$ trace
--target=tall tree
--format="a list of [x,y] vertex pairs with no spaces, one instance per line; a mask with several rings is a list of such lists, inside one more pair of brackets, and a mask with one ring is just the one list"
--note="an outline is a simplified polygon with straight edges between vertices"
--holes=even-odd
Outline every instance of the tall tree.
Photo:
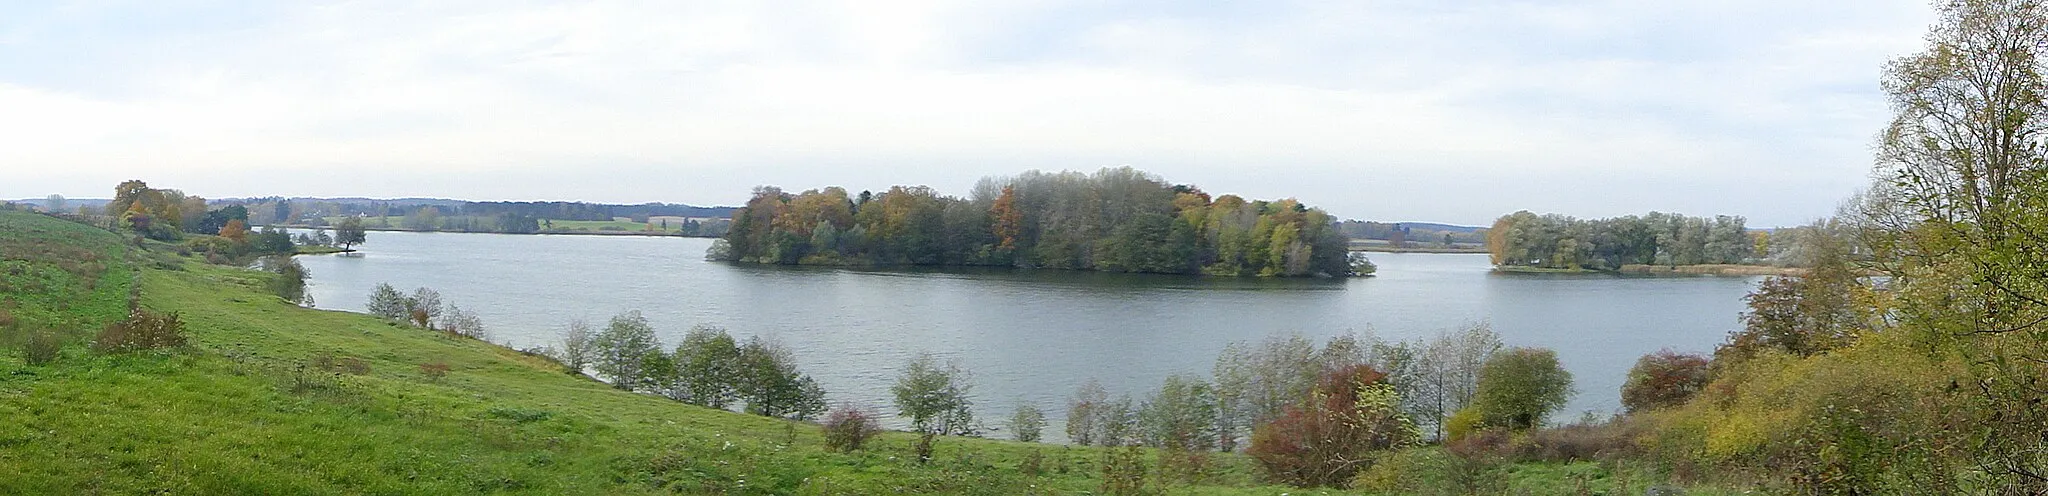
[[336,227],[334,241],[342,246],[344,252],[352,252],[352,246],[366,242],[366,233],[361,218],[354,216],[345,217]]
[[614,388],[625,390],[637,390],[649,378],[645,363],[648,357],[659,352],[659,344],[651,325],[641,313],[636,310],[614,316],[593,341],[594,367],[600,375],[611,381]]
[[1863,216],[1881,224],[1883,234],[1874,244],[1896,292],[1923,295],[1886,314],[1897,316],[1933,348],[1955,343],[1970,365],[1965,390],[1975,392],[1992,413],[1983,416],[1986,431],[2014,434],[1992,436],[1973,448],[1980,453],[1981,469],[2009,486],[2002,492],[2037,493],[2048,491],[2048,460],[2040,456],[2048,441],[2048,409],[2039,408],[2048,394],[2048,352],[2040,343],[2048,342],[2048,148],[2048,107],[2043,52],[2048,49],[2048,6],[2033,0],[1946,0],[1937,2],[1938,20],[1926,35],[1926,51],[1893,60],[1886,68],[1883,86],[1896,114],[1878,142],[1879,174],[1887,180],[1864,205]]

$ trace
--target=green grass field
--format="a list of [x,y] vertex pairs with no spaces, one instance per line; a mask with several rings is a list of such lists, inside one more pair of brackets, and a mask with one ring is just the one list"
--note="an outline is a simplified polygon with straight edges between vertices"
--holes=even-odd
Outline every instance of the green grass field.
[[[33,214],[0,210],[0,300],[15,325],[70,328],[72,341],[50,365],[30,366],[11,348],[0,354],[0,494],[447,494],[474,493],[589,494],[718,493],[740,494],[1084,494],[1099,491],[1105,449],[964,438],[943,438],[930,465],[916,463],[909,433],[887,433],[865,451],[847,454],[825,450],[816,425],[695,407],[648,395],[621,392],[585,377],[566,375],[552,362],[488,343],[395,325],[365,315],[296,307],[262,290],[268,274],[183,260],[133,247],[120,235]],[[188,348],[112,356],[88,350],[91,330],[125,316],[126,295],[138,272],[144,308],[181,314],[191,341]],[[1338,492],[1260,486],[1252,460],[1237,454],[1215,454],[1207,474],[1197,480],[1161,480],[1153,468],[1147,486],[1168,494],[1326,494]],[[1583,464],[1518,466],[1514,486],[1532,494],[1549,494],[1579,479],[1606,479],[1605,468]],[[329,372],[312,364],[359,359],[367,373]],[[447,364],[446,377],[433,377],[424,364]]]

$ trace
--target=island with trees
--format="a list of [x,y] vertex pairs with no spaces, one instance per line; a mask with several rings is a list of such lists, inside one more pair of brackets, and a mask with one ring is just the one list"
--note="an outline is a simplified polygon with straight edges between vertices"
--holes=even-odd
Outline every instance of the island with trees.
[[707,255],[708,259],[769,264],[852,265],[1002,266],[1122,272],[1240,276],[1346,276],[1371,274],[1371,263],[1348,254],[1347,240],[1327,213],[1292,200],[1249,201],[1232,194],[1215,197],[1193,186],[1170,184],[1160,178],[1128,167],[1105,168],[1095,173],[1030,171],[1013,177],[984,178],[967,198],[945,196],[927,187],[896,186],[882,193],[851,194],[836,186],[790,194],[776,187],[759,187],[747,205],[734,213],[731,228]]

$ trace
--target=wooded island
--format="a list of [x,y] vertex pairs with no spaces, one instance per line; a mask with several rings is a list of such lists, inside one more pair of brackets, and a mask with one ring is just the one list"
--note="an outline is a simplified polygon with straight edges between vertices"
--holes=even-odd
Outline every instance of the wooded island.
[[1239,276],[1345,276],[1371,274],[1371,263],[1348,254],[1346,240],[1327,213],[1292,200],[1248,201],[1235,195],[1212,196],[1193,186],[1169,184],[1156,176],[1127,167],[1105,168],[1095,173],[1030,171],[1013,177],[983,178],[967,198],[945,196],[925,186],[896,186],[883,193],[851,195],[837,186],[791,194],[774,187],[759,187],[747,205],[734,213],[730,231],[706,254],[710,259],[770,264],[853,265],[1004,266],[1126,272]]

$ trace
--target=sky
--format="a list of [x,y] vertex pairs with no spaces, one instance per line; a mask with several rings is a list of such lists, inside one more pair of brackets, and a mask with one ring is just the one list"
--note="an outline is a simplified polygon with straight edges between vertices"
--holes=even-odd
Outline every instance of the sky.
[[1825,215],[1870,180],[1872,143],[1890,114],[1878,84],[1885,61],[1918,50],[1932,10],[1920,0],[1524,1],[813,1],[550,2],[510,1],[160,1],[0,2],[0,198],[108,198],[115,184],[131,178],[205,197],[348,196],[740,205],[758,184],[794,191],[834,185],[857,191],[911,183],[962,196],[981,177],[1126,165],[1217,194],[1297,199],[1343,218],[1485,224],[1516,209],[1599,218],[1652,211],[1747,216],[1752,227],[1797,225]]

